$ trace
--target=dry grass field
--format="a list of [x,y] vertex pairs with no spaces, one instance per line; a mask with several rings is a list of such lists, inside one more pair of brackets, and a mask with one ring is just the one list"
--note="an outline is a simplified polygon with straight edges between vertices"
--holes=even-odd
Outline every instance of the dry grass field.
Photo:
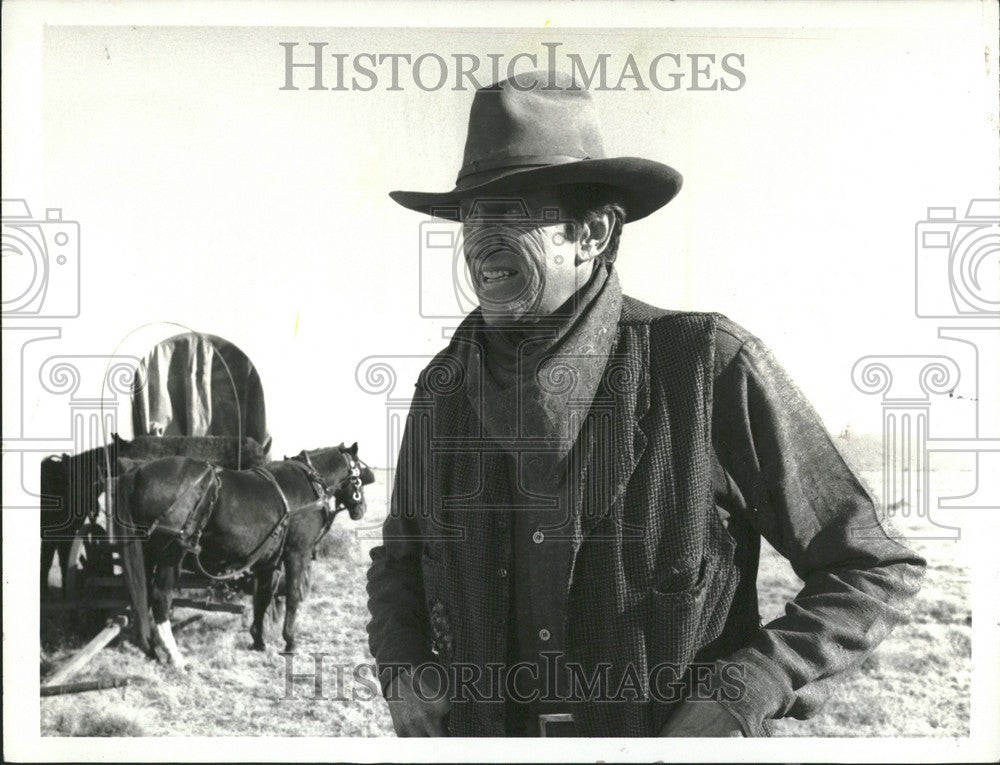
[[[374,528],[384,515],[386,472],[378,471],[378,483],[368,488],[369,514],[362,524],[370,530],[358,535],[359,526],[340,516],[313,567],[311,591],[299,615],[300,653],[291,661],[294,673],[312,673],[315,653],[322,655],[322,699],[316,699],[312,680],[296,680],[289,693],[286,677],[289,659],[281,654],[280,626],[274,623],[266,653],[249,651],[248,617],[175,610],[175,638],[191,664],[185,672],[148,661],[131,643],[121,641],[102,651],[77,680],[127,675],[133,684],[127,689],[41,699],[41,734],[55,736],[230,736],[384,736],[393,733],[385,704],[375,693],[371,675],[352,676],[354,665],[370,665],[366,635],[365,575],[370,547],[376,543]],[[928,575],[909,624],[897,630],[842,686],[819,715],[809,721],[781,720],[775,726],[775,736],[968,736],[971,654],[971,613],[969,603],[969,568],[960,542],[914,540],[910,543],[930,561]],[[787,563],[768,547],[761,561],[760,590],[765,619],[778,615],[800,584]],[[83,642],[68,636],[63,623],[45,619],[43,625],[40,674],[43,678]],[[950,480],[947,474],[936,474],[932,481]],[[874,485],[878,474],[867,473],[865,478]],[[903,531],[919,527],[901,524]]]

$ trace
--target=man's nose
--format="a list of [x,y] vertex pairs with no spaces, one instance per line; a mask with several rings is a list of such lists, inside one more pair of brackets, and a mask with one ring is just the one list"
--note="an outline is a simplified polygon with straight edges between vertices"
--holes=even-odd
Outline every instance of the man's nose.
[[522,250],[520,239],[522,229],[502,224],[489,224],[481,226],[468,227],[464,229],[463,240],[463,247],[467,258],[485,257],[505,251],[516,254]]

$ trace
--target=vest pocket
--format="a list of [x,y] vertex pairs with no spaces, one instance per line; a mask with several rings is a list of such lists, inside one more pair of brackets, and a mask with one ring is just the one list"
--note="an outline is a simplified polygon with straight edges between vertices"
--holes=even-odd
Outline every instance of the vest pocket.
[[739,577],[733,567],[734,541],[724,534],[710,547],[715,552],[704,555],[696,564],[671,569],[656,579],[657,584],[650,589],[648,609],[647,644],[651,664],[667,662],[685,665],[692,660],[697,651],[717,638],[722,633]]
[[[647,647],[651,665],[663,663],[687,664],[700,645],[699,627],[713,570],[706,559],[702,559],[696,566],[664,579],[650,591],[647,636]],[[688,582],[687,587],[679,588],[678,584]]]
[[700,585],[704,582],[707,565],[707,557],[689,558],[684,562],[670,567],[656,577],[653,589],[654,594],[666,596],[674,596],[696,591]]

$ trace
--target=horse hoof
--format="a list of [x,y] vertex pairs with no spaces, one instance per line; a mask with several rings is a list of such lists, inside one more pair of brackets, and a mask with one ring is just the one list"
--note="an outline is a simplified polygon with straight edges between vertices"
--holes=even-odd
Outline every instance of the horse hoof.
[[254,642],[249,647],[250,650],[262,652],[267,648],[263,642],[258,643]]

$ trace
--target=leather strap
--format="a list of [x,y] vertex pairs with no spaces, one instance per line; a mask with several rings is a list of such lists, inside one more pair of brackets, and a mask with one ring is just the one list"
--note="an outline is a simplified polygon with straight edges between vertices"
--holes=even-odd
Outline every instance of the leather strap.
[[[185,550],[194,551],[198,549],[201,532],[207,524],[217,498],[221,482],[219,477],[221,469],[210,464],[206,464],[205,468],[176,498],[169,508],[153,521],[146,533],[147,540],[156,532],[165,533],[178,538],[178,542]],[[183,519],[176,528],[169,523],[179,512],[183,514]],[[202,489],[197,496],[192,497],[192,492],[199,488]]]
[[286,496],[274,477],[271,473],[262,467],[257,467],[252,471],[269,482],[277,492],[282,504],[281,516],[273,528],[255,548],[243,565],[236,569],[214,574],[207,571],[200,560],[200,548],[195,552],[194,561],[196,570],[202,575],[215,581],[229,580],[242,576],[261,560],[270,542],[278,540],[278,547],[272,558],[280,559],[287,537],[287,532],[292,513]]

